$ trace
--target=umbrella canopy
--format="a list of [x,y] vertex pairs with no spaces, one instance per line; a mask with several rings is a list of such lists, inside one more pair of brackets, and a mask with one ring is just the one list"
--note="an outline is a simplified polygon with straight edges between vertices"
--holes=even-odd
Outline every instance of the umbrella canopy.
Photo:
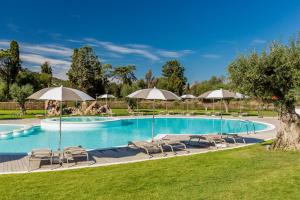
[[236,92],[235,95],[235,99],[246,99],[250,97],[243,94]]
[[104,94],[97,97],[98,98],[103,99],[116,98],[114,95],[108,94]]
[[190,94],[184,94],[186,95],[182,95],[181,98],[182,99],[195,99],[196,97],[194,95]]
[[53,100],[60,101],[60,111],[59,130],[59,141],[58,150],[62,149],[61,148],[61,124],[62,106],[62,102],[65,101],[84,101],[93,100],[95,99],[91,97],[85,93],[81,91],[71,88],[60,86],[61,87],[57,87],[45,88],[36,92],[28,97],[27,99],[44,100]]
[[197,98],[202,99],[229,99],[234,98],[236,97],[235,93],[232,92],[228,90],[220,89],[219,90],[215,90],[206,92],[202,94]]
[[45,88],[36,92],[28,97],[27,99],[43,100],[47,100],[66,101],[84,101],[93,100],[95,99],[91,97],[85,93],[81,91],[71,88],[60,86],[62,87],[55,87]]
[[129,98],[145,99],[150,100],[180,100],[180,97],[179,97],[175,94],[171,92],[166,90],[158,89],[154,87],[155,88],[147,89],[142,89],[134,92],[127,96]]
[[[144,99],[149,100],[180,100],[180,97],[179,97],[175,94],[171,92],[166,90],[158,89],[154,87],[155,88],[149,89],[144,89],[136,91],[127,96],[129,98]],[[154,139],[154,101],[153,102],[153,107],[152,126],[152,142]]]
[[300,108],[295,108],[295,112],[299,115],[300,115]]

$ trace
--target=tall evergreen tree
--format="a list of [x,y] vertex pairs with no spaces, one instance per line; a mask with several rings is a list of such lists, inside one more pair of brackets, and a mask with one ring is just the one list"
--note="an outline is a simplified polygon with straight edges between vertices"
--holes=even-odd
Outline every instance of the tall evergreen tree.
[[187,81],[187,79],[184,74],[185,68],[181,65],[179,61],[175,60],[170,60],[172,61],[168,61],[163,65],[162,70],[162,74],[164,79],[166,79],[167,84],[167,88],[164,88],[171,91],[179,95],[182,95],[183,92]]
[[5,87],[6,85],[4,92],[7,100],[9,97],[9,89],[11,84],[14,83],[16,78],[18,74],[21,69],[21,62],[19,56],[19,46],[17,42],[13,40],[10,44],[10,48],[6,50],[1,50],[0,53],[0,77],[5,83]]
[[21,69],[21,64],[20,55],[19,46],[17,42],[18,41],[12,40],[10,44],[10,48],[9,50],[11,57],[11,75],[11,83],[14,83],[15,81],[15,79]]
[[71,67],[67,74],[70,82],[71,82],[72,86],[84,91],[90,94],[91,95],[95,95],[96,93],[100,94],[104,92],[103,81],[103,77],[102,66],[98,58],[91,47],[85,46],[86,47],[82,47],[79,49],[74,49]]

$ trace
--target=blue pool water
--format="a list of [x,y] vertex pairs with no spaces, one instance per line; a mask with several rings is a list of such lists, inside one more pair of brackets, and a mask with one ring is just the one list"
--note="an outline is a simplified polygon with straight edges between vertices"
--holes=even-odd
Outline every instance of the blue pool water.
[[9,124],[4,124],[6,125],[2,124],[0,126],[0,133],[3,132],[7,132],[22,128],[23,127],[24,127],[23,125]]
[[[92,149],[113,147],[127,145],[128,141],[137,140],[147,140],[151,139],[152,118],[141,118],[139,119],[124,119],[113,121],[99,122],[99,127],[88,129],[75,129],[63,130],[62,135],[62,147],[71,146],[76,146],[80,145],[88,149]],[[189,118],[155,118],[155,135],[160,134],[215,134],[220,132],[221,128],[221,119]],[[34,148],[43,148],[47,147],[54,150],[57,149],[58,139],[58,132],[56,131],[43,130],[40,126],[36,126],[29,134],[0,140],[0,153],[6,152],[19,153],[24,152],[29,152]],[[236,120],[222,120],[223,128],[223,133],[236,133],[248,131],[252,133],[254,128],[252,123],[248,123]],[[266,124],[254,123],[255,129],[257,131],[266,129],[268,127]]]

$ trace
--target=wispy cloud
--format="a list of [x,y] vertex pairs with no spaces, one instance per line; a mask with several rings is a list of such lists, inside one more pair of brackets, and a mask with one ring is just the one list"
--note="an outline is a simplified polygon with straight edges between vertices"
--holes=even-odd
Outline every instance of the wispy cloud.
[[60,46],[56,45],[38,45],[26,44],[22,44],[22,50],[28,52],[39,54],[49,54],[63,56],[71,56],[72,54],[72,49],[70,48]]
[[107,42],[95,40],[96,39],[87,38],[86,41],[93,43],[94,43],[98,44],[102,46],[106,49],[113,52],[123,54],[134,54],[142,56],[149,59],[154,60],[154,61],[159,60],[159,57],[158,57],[152,53],[146,50],[142,49],[134,48],[130,48],[125,46],[117,45],[111,42]]
[[25,61],[29,63],[39,64],[40,65],[45,62],[47,61],[51,63],[53,65],[66,65],[70,66],[71,63],[68,61],[60,59],[55,59],[39,55],[35,54],[25,54],[25,53],[20,55],[22,61]]
[[216,54],[202,54],[201,57],[208,59],[218,59],[222,57],[222,55]]
[[153,47],[149,45],[141,44],[127,44],[121,45],[113,43],[114,42],[101,41],[91,38],[90,38],[83,39],[90,44],[99,46],[111,52],[118,54],[129,54],[136,55],[144,57],[153,61],[158,61],[162,59],[160,58],[179,58],[188,54],[192,53],[194,51],[188,50],[172,51],[168,50],[160,49]]
[[251,41],[251,45],[255,45],[268,43],[266,42],[268,41],[261,39],[254,39]]
[[[101,62],[114,61],[127,63],[146,62],[150,60],[152,62],[160,63],[167,59],[180,58],[194,52],[190,50],[176,50],[178,51],[158,48],[145,44],[127,43],[129,44],[117,44],[113,42],[99,40],[91,38],[85,38],[87,39],[77,40],[71,39],[65,40],[64,45],[56,44],[40,44],[19,42],[21,54],[21,59],[23,63],[23,66],[36,71],[40,70],[40,65],[46,61],[50,63],[53,68],[54,75],[60,78],[66,78],[66,74],[71,64],[70,62],[73,51],[70,47],[86,45],[94,47],[95,52],[100,56]],[[0,48],[4,49],[9,47],[10,41],[6,40],[0,39]]]
[[44,56],[35,54],[30,54],[24,53],[20,55],[21,60],[23,61],[24,65],[30,68],[36,70],[34,71],[39,71],[40,69],[41,64],[47,61],[48,62],[49,62],[53,69],[54,76],[59,78],[66,79],[66,73],[69,68],[71,64],[71,62],[63,59],[57,59]]
[[68,42],[77,43],[83,43],[83,41],[79,40],[69,39],[65,40]]
[[[40,71],[40,65],[47,61],[52,65],[53,69],[54,76],[61,78],[66,78],[66,73],[70,65],[70,57],[72,54],[72,49],[67,47],[55,44],[39,44],[25,43],[19,42],[21,52],[20,57],[24,66],[31,69],[35,71]],[[9,48],[10,41],[6,40],[0,40],[0,49],[4,49]]]
[[173,51],[162,50],[158,50],[158,54],[162,56],[162,57],[173,58],[179,58],[185,55],[193,53],[193,51],[189,50]]

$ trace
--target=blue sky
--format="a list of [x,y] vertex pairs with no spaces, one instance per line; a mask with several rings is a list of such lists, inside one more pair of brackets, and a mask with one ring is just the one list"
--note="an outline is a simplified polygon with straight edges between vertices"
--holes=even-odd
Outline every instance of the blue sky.
[[70,65],[70,57],[73,49],[85,45],[91,45],[103,63],[110,63],[114,66],[132,64],[137,65],[137,76],[141,78],[150,67],[156,76],[160,76],[162,64],[166,61],[172,59],[177,59],[186,67],[186,75],[191,83],[195,81],[207,79],[214,75],[226,75],[226,67],[239,53],[246,53],[254,49],[259,51],[264,48],[273,40],[279,40],[285,42],[292,36],[296,35],[300,29],[300,1],[294,0],[281,1],[277,0],[247,0],[206,0],[187,0],[183,1],[177,0],[100,0],[70,1],[46,0],[40,1],[36,0],[18,1],[11,0],[1,2],[0,33],[0,48],[6,48],[9,40],[15,39],[20,43],[22,55],[23,65],[33,70],[38,70],[41,63],[47,60],[52,64],[55,75],[61,78],[66,78],[65,74]]

